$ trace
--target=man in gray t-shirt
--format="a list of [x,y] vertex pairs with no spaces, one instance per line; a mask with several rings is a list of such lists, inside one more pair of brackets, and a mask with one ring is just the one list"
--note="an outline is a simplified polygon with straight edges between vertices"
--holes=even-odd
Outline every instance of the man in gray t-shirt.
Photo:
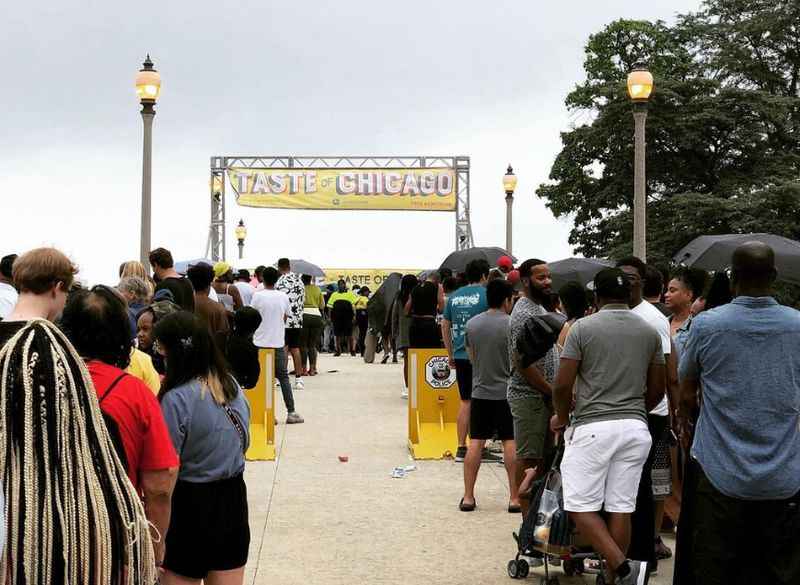
[[[652,327],[629,309],[630,283],[625,273],[615,267],[599,271],[594,282],[599,312],[576,321],[567,336],[553,392],[555,414],[551,425],[554,430],[566,427],[574,392],[575,406],[571,427],[565,431],[565,449],[561,466],[564,506],[576,524],[578,530],[607,561],[616,574],[618,585],[642,584],[647,577],[647,562],[625,558],[630,541],[631,513],[635,510],[639,483],[651,444],[646,415],[663,397],[665,384],[665,362],[660,337]],[[605,509],[607,521],[598,514]]]
[[488,311],[478,314],[467,321],[465,329],[465,346],[472,365],[472,389],[469,426],[470,439],[464,462],[465,492],[459,506],[461,511],[472,511],[476,507],[474,489],[486,441],[496,436],[503,444],[505,465],[510,489],[509,512],[518,512],[520,508],[517,485],[514,474],[516,462],[513,420],[506,396],[507,382],[510,373],[508,347],[509,314],[512,306],[513,288],[507,281],[498,279],[490,282],[486,289]]

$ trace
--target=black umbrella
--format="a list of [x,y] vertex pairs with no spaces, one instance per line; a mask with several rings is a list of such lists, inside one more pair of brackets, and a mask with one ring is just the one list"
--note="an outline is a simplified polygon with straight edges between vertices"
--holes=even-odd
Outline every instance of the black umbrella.
[[800,285],[800,242],[772,234],[734,234],[701,236],[695,239],[677,253],[673,258],[674,263],[697,268],[716,271],[728,269],[731,265],[733,251],[740,245],[746,242],[757,241],[768,245],[775,251],[776,267],[779,280],[793,284]]
[[468,263],[473,260],[478,259],[483,259],[487,261],[491,267],[497,266],[498,259],[503,256],[509,256],[516,264],[516,258],[503,249],[498,247],[474,247],[468,249],[456,251],[450,254],[442,263],[440,268],[449,268],[455,273],[460,273],[465,271]]
[[306,274],[315,277],[324,277],[325,273],[320,267],[310,262],[300,259],[290,259],[290,270],[295,273],[300,274]]
[[585,286],[592,281],[597,273],[604,268],[613,266],[613,262],[607,260],[590,258],[579,258],[575,257],[548,263],[552,279],[552,290],[556,292],[565,284],[572,281],[576,281]]
[[368,301],[367,307],[369,322],[369,327],[376,331],[382,330],[386,322],[391,305],[400,288],[400,284],[402,279],[402,274],[394,272],[385,278],[381,284]]

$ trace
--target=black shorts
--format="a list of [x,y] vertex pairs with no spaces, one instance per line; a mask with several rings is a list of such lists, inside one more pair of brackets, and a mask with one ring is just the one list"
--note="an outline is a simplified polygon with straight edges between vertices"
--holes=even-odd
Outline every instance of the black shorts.
[[298,349],[301,345],[301,336],[302,328],[285,328],[285,342],[286,346],[290,349]]
[[456,359],[456,376],[461,401],[467,401],[471,399],[472,389],[473,366],[469,360],[460,359]]
[[245,565],[247,561],[250,541],[246,485],[241,474],[228,479],[205,483],[177,481],[172,497],[171,519],[166,539],[166,554],[163,567],[178,575],[193,579],[204,579],[210,571],[222,571],[236,569]]
[[482,440],[489,440],[495,438],[505,441],[514,439],[513,420],[510,408],[507,400],[493,400],[472,398],[470,410],[470,422],[469,433],[471,439]]

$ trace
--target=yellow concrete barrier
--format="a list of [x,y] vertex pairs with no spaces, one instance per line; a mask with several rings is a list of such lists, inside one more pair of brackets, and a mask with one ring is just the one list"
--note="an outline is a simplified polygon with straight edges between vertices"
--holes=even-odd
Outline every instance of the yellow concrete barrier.
[[276,460],[275,439],[275,354],[273,349],[259,349],[260,376],[254,388],[243,390],[249,402],[251,413],[250,430],[250,445],[246,453],[246,460]]
[[407,366],[409,371],[408,428],[409,448],[414,459],[441,459],[454,456],[457,449],[457,418],[460,401],[455,371],[449,367],[447,353],[442,349],[409,349]]

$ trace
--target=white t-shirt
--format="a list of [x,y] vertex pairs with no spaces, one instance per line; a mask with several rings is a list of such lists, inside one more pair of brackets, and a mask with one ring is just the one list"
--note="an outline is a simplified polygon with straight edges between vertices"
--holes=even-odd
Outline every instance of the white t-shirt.
[[[646,300],[642,300],[640,304],[633,308],[632,312],[638,315],[654,328],[657,332],[661,340],[664,355],[671,353],[671,341],[669,320],[654,306]],[[669,416],[669,406],[666,394],[662,400],[649,414],[660,416]]]
[[209,299],[215,302],[220,302],[219,297],[215,290],[214,289],[212,285],[209,289]]
[[253,338],[254,345],[261,348],[282,348],[285,344],[285,321],[290,312],[290,305],[288,296],[280,291],[266,289],[255,293],[250,304],[261,314],[262,321]]
[[5,319],[13,310],[17,302],[18,294],[14,287],[6,283],[0,283],[0,319]]
[[252,303],[252,298],[256,291],[248,282],[239,282],[234,283],[236,287],[239,291],[242,299],[243,306],[248,306]]

